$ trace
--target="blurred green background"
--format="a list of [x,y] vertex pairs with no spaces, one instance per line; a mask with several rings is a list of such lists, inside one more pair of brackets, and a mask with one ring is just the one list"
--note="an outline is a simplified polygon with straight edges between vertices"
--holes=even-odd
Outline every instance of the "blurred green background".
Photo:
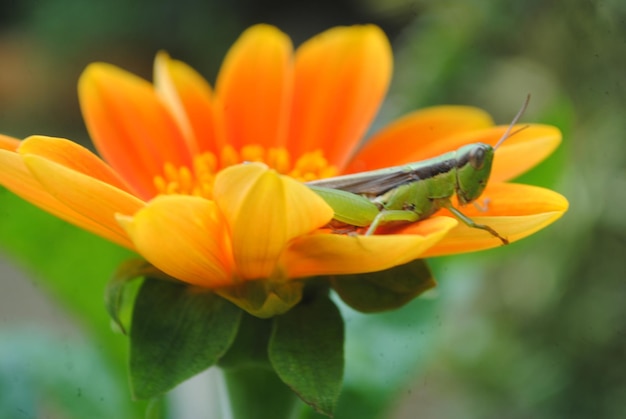
[[[76,98],[76,80],[89,61],[108,61],[150,79],[153,56],[159,48],[190,64],[213,82],[227,48],[247,26],[260,22],[273,23],[289,34],[296,44],[333,25],[372,22],[380,25],[392,40],[396,60],[393,84],[376,126],[418,107],[449,103],[475,105],[492,113],[497,122],[507,124],[529,92],[533,98],[523,120],[556,124],[565,134],[560,151],[519,181],[550,187],[568,196],[572,208],[557,224],[511,247],[431,261],[440,285],[436,291],[391,314],[363,316],[346,310],[348,332],[346,382],[337,418],[626,418],[626,12],[626,3],[620,0],[490,1],[323,0],[318,2],[158,0],[147,1],[19,0],[0,2],[0,132],[22,138],[32,134],[63,136],[88,145]],[[125,374],[126,339],[111,330],[102,301],[103,287],[113,270],[130,254],[39,211],[0,188],[0,418],[79,418],[142,417],[146,404],[130,402]],[[210,400],[211,389],[200,384],[177,391],[169,401],[171,417],[184,418],[190,392],[201,390],[197,398]],[[304,409],[303,417],[315,417]]]

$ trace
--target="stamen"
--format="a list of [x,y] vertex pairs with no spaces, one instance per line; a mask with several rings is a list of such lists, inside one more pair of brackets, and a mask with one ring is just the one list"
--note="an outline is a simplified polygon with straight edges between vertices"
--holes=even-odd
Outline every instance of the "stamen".
[[273,168],[279,173],[284,174],[288,172],[290,167],[290,158],[289,154],[286,149],[280,148],[273,148],[268,150],[266,162],[269,166]]
[[222,168],[230,166],[237,164],[241,162],[238,154],[236,150],[230,145],[226,145],[221,151],[220,161]]
[[290,176],[305,182],[309,181],[337,175],[337,170],[334,166],[330,166],[320,150],[316,150],[305,154],[298,159],[293,170],[289,174]]
[[247,145],[249,146],[244,146],[241,152],[241,157],[242,161],[247,162],[264,162],[265,158],[265,150],[263,147],[256,145]]
[[337,175],[337,169],[328,163],[321,150],[318,150],[304,154],[297,159],[294,165],[291,165],[291,156],[285,148],[267,148],[257,145],[244,146],[239,152],[229,145],[222,148],[219,157],[219,163],[216,155],[209,152],[194,156],[191,167],[176,167],[169,162],[164,165],[162,175],[155,176],[154,184],[159,194],[181,194],[197,196],[212,199],[213,185],[217,172],[226,167],[245,162],[263,162],[281,174],[287,175],[304,182]]

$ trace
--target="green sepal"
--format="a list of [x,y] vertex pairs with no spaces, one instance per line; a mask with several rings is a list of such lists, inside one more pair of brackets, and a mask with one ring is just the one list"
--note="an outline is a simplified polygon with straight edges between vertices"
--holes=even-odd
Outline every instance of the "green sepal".
[[129,290],[129,286],[132,281],[147,276],[157,277],[166,276],[145,260],[141,259],[131,259],[122,263],[117,269],[112,277],[107,284],[105,291],[105,307],[115,325],[116,325],[123,334],[127,334],[127,329],[124,325],[121,314],[130,299],[128,298]]
[[221,288],[214,291],[218,294],[252,315],[261,318],[270,318],[287,312],[301,300],[304,283],[300,281],[291,280],[285,281],[255,280],[257,281],[246,281],[235,286]]
[[133,395],[136,399],[149,399],[165,393],[180,383],[215,364],[227,351],[237,335],[242,313],[240,309],[208,290],[180,283],[146,278],[141,286],[135,301],[130,336],[130,378]]
[[426,262],[422,260],[416,260],[409,263],[386,270],[372,273],[335,276],[331,278],[331,286],[345,303],[356,310],[366,313],[380,312],[395,309],[404,305],[427,290],[437,286],[433,276]]
[[325,292],[306,296],[301,303],[283,315],[275,317],[268,349],[269,359],[277,375],[305,402],[324,415],[331,416],[338,400],[342,383],[344,364],[344,326],[342,317],[338,309]]

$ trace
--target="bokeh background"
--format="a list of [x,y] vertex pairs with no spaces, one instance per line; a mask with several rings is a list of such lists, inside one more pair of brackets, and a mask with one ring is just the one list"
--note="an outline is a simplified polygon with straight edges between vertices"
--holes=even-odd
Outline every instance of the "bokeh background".
[[[191,64],[213,82],[227,48],[247,26],[260,22],[273,23],[292,36],[295,44],[333,25],[373,22],[381,26],[393,42],[395,58],[394,82],[376,123],[377,127],[412,109],[437,104],[468,104],[487,109],[499,123],[508,124],[529,92],[533,98],[523,120],[558,125],[565,140],[557,153],[519,181],[550,187],[568,196],[572,208],[557,224],[515,245],[475,254],[431,260],[440,285],[437,290],[392,313],[364,316],[346,310],[348,340],[346,382],[337,418],[626,418],[626,4],[621,0],[580,0],[505,2],[494,0],[320,0],[315,2],[162,0],[95,0],[11,0],[0,2],[0,132],[22,138],[32,134],[60,136],[90,144],[78,108],[76,85],[79,74],[90,61],[107,61],[150,79],[153,56],[160,48]],[[0,418],[142,418],[146,404],[130,402],[125,372],[126,338],[112,331],[102,303],[103,284],[129,253],[51,217],[0,188]],[[204,386],[180,389],[169,400],[170,418],[181,418],[192,399],[186,397]],[[317,417],[304,408],[301,418]],[[198,398],[211,400],[210,388]]]

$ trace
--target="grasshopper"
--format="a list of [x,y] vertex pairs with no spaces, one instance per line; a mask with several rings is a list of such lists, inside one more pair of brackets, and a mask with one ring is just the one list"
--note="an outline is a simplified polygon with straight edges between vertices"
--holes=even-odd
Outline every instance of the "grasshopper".
[[452,197],[456,195],[461,206],[474,202],[480,197],[486,186],[490,175],[495,151],[511,134],[512,129],[528,106],[529,96],[503,135],[494,146],[482,143],[473,143],[431,159],[405,165],[307,182],[307,186],[325,200],[335,212],[333,221],[352,228],[367,227],[366,235],[374,234],[378,227],[390,223],[411,223],[428,218],[442,208],[446,208],[463,223],[470,227],[484,230],[500,240],[504,244],[508,244],[508,240],[489,226],[476,223],[452,204]]

